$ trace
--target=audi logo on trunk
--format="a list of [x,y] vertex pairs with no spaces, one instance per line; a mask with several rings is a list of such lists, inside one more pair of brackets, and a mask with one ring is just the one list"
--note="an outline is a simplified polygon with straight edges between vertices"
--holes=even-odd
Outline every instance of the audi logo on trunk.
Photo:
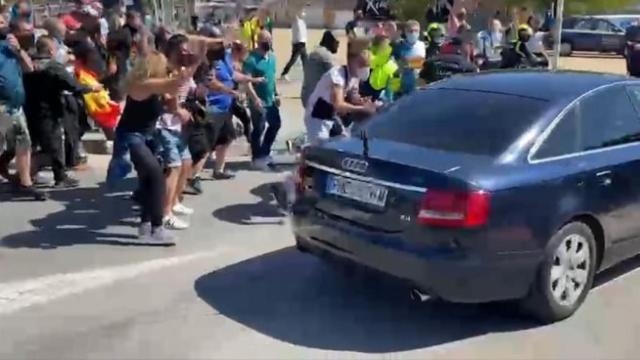
[[350,158],[346,158],[342,160],[341,165],[343,169],[362,173],[366,172],[368,165],[369,165],[367,161],[356,159]]

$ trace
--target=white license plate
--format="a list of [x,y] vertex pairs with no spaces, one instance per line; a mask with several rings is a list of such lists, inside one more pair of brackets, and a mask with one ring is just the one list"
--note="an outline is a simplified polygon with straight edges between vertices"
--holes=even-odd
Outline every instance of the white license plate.
[[329,175],[327,181],[327,193],[374,205],[381,207],[385,206],[388,193],[388,189],[378,185],[333,175]]

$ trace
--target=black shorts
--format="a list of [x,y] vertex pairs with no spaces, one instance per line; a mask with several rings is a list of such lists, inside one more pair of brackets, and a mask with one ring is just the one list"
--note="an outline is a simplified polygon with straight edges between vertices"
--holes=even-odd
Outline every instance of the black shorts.
[[205,124],[205,131],[208,142],[212,151],[218,146],[225,145],[229,145],[235,138],[235,130],[232,119],[232,114],[230,113],[220,113],[208,114]]
[[196,163],[206,157],[209,152],[214,151],[217,146],[226,145],[230,144],[235,138],[235,130],[232,119],[231,113],[209,114],[204,122],[193,122],[188,125],[186,129],[188,135],[189,149],[192,155],[192,161]]
[[188,142],[189,150],[192,156],[193,163],[196,163],[205,158],[210,151],[211,147],[209,143],[207,138],[204,124],[200,122],[190,122],[182,131],[186,131]]

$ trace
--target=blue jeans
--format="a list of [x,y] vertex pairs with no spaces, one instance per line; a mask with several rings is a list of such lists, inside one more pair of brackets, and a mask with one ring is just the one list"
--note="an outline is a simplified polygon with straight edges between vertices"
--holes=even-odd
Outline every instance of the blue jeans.
[[275,106],[271,106],[261,109],[251,108],[251,115],[253,130],[251,134],[251,147],[253,160],[266,158],[270,155],[272,147],[276,139],[279,130],[281,126],[281,120],[279,108]]

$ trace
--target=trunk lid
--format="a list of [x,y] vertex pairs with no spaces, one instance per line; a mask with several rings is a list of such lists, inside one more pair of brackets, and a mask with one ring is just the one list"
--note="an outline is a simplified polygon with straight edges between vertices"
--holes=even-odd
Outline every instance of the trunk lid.
[[329,216],[337,217],[355,224],[369,230],[391,233],[403,232],[416,223],[416,219],[423,196],[429,188],[445,190],[465,190],[473,186],[467,181],[476,168],[489,166],[494,160],[487,156],[479,156],[428,149],[397,142],[375,139],[370,141],[368,157],[363,156],[363,142],[357,138],[329,143],[322,147],[309,148],[305,153],[305,160],[309,166],[313,168],[313,187],[318,200],[315,205],[316,209]]

